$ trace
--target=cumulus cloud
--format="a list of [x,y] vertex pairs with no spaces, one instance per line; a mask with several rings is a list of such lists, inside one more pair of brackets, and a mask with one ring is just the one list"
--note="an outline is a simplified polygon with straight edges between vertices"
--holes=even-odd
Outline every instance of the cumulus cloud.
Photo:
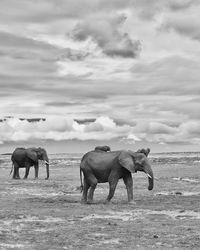
[[146,126],[141,126],[141,124],[137,124],[136,128],[132,130],[134,131],[134,133],[139,135],[141,139],[151,143],[172,144],[182,145],[185,144],[189,145],[190,144],[200,144],[200,131],[199,133],[200,125],[200,121],[198,120],[192,120],[194,121],[184,122],[175,127],[166,124],[158,123],[151,123],[144,125]]
[[128,144],[134,144],[138,141],[140,141],[142,140],[135,135],[131,133],[129,134],[128,135],[128,136],[122,138],[120,141],[125,143]]
[[96,140],[107,140],[119,137],[130,132],[131,127],[127,125],[119,126],[111,119],[108,117],[98,117],[94,122],[80,123],[72,119],[59,117],[50,117],[45,120],[41,120],[37,122],[32,122],[15,118],[11,118],[4,121],[0,123],[0,137],[2,142],[9,141],[17,141],[40,140],[47,140],[49,139],[57,141],[74,139],[85,140],[95,139]]
[[121,125],[117,125],[113,119],[105,116],[98,117],[97,119],[79,123],[79,122],[72,119],[60,117],[57,116],[39,120],[36,122],[28,122],[30,121],[14,118],[9,118],[1,122],[0,123],[0,132],[1,144],[5,142],[22,142],[48,140],[60,141],[69,140],[74,140],[74,139],[83,141],[92,140],[96,140],[98,141],[116,139],[121,142],[128,144],[134,144],[141,141],[150,143],[167,144],[200,144],[200,121],[196,120],[181,123],[177,126],[172,126],[159,122],[137,122],[136,125],[129,125],[125,124]]
[[88,39],[91,39],[102,49],[103,53],[111,57],[116,57],[133,58],[137,57],[140,51],[141,47],[140,41],[136,40],[132,40],[128,33],[126,33],[120,29],[122,25],[126,18],[124,15],[120,15],[116,17],[92,17],[88,19],[84,20],[84,22],[79,23],[74,29],[71,34],[71,37],[79,41],[84,41]]

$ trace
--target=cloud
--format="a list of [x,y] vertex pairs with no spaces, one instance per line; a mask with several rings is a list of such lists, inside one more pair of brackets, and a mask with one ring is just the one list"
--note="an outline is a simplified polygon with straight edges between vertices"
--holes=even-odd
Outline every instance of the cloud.
[[[143,86],[143,91],[146,93],[172,95],[188,95],[195,94],[200,91],[199,83],[200,74],[199,70],[200,64],[199,60],[193,57],[190,57],[175,55],[171,56],[163,57],[162,58],[151,62],[141,62],[135,63],[131,69],[133,76],[137,79],[141,86]],[[138,88],[142,91],[141,87]]]
[[176,0],[160,1],[154,0],[150,1],[146,0],[143,0],[134,2],[135,10],[135,14],[139,15],[140,18],[146,21],[153,21],[156,26],[158,31],[174,31],[182,35],[198,41],[200,40],[200,35],[199,28],[200,30],[199,18],[198,18],[200,10],[200,2],[197,0]]
[[107,56],[114,57],[133,58],[137,57],[141,49],[141,45],[139,41],[132,40],[128,33],[123,32],[125,31],[120,30],[120,26],[122,26],[126,18],[124,15],[120,15],[116,17],[93,17],[78,24],[71,33],[71,37],[79,41],[84,41],[88,39],[92,39],[102,50]]
[[50,119],[32,124],[16,119],[16,123],[9,121],[1,123],[1,137],[3,141],[34,140],[73,140],[110,139],[121,140],[125,143],[137,143],[148,142],[161,144],[190,143],[198,143],[198,127],[200,103],[198,99],[200,88],[199,82],[200,76],[199,18],[200,4],[199,0],[151,0],[129,0],[125,1],[121,0],[58,0],[31,1],[21,0],[2,0],[0,4],[0,94],[1,98],[0,113],[4,116],[10,115],[29,118],[40,117],[46,117]]
[[129,134],[128,135],[128,136],[122,138],[120,141],[125,143],[128,144],[134,144],[138,141],[140,141],[142,140],[133,134],[131,133]]
[[148,123],[138,123],[134,129],[134,131],[138,131],[140,133],[145,133],[154,135],[155,134],[175,134],[177,130],[176,128],[172,127],[162,123],[156,122],[150,122]]
[[2,142],[11,141],[21,141],[44,140],[53,140],[57,141],[77,139],[82,140],[89,140],[93,139],[98,140],[107,140],[119,137],[129,132],[130,126],[125,125],[121,126],[116,125],[114,121],[108,117],[98,117],[95,121],[91,121],[86,123],[80,123],[74,120],[69,118],[57,117],[49,117],[45,120],[41,120],[36,122],[32,122],[15,118],[11,118],[6,120],[7,121],[0,122],[0,137]]
[[173,12],[176,14],[179,12],[186,10],[194,6],[195,7],[199,5],[199,1],[197,0],[169,0],[167,1],[163,0],[159,1],[155,0],[147,1],[149,0],[141,0],[139,1],[133,1],[133,5],[135,8],[136,12],[138,12],[140,17],[141,18],[147,20],[152,20],[156,21],[156,17],[159,16],[165,16],[172,11]]
[[75,0],[77,1],[69,0],[43,0],[42,2],[38,2],[21,0],[20,2],[17,0],[2,0],[1,3],[0,14],[2,21],[14,21],[23,22],[40,23],[44,23],[51,22],[55,20],[67,18],[79,18],[90,15],[91,13],[98,12],[107,12],[115,10],[121,10],[130,6],[132,1],[128,0],[127,1],[119,0],[112,0],[108,1],[104,0]]
[[136,125],[129,125],[125,124],[121,125],[117,125],[113,119],[105,116],[98,117],[97,119],[91,119],[86,122],[79,122],[69,118],[55,116],[33,122],[15,118],[8,118],[0,122],[0,133],[1,143],[10,142],[31,142],[45,140],[63,141],[68,140],[74,140],[87,141],[89,140],[106,141],[114,139],[126,144],[135,144],[136,142],[140,142],[164,144],[175,144],[179,145],[186,144],[200,144],[200,121],[196,120],[181,123],[176,126],[167,125],[167,124],[159,122],[151,122],[147,121],[143,122],[136,122]]
[[164,19],[160,29],[169,31],[172,30],[182,35],[182,36],[186,36],[194,40],[200,41],[200,25],[198,17],[198,14],[200,10],[200,5],[195,7],[194,8],[194,9],[187,10],[187,12],[179,14],[175,14],[173,13],[169,15]]
[[59,68],[57,62],[61,61],[81,61],[85,59],[89,54],[88,52],[67,48],[60,48],[41,41],[36,41],[35,39],[23,37],[19,35],[16,35],[5,32],[0,32],[0,61],[2,66],[0,70],[0,74],[9,76],[11,75],[18,76],[16,75],[25,76],[32,76],[43,77],[58,76]]

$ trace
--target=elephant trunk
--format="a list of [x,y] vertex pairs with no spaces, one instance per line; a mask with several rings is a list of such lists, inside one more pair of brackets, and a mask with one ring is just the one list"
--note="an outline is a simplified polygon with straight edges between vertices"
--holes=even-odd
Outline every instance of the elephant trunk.
[[152,190],[154,185],[154,179],[153,172],[150,166],[151,165],[147,165],[144,170],[145,173],[147,174],[149,182],[148,190]]
[[47,156],[46,155],[43,159],[46,165],[46,169],[47,175],[46,179],[50,178],[49,177],[49,160]]

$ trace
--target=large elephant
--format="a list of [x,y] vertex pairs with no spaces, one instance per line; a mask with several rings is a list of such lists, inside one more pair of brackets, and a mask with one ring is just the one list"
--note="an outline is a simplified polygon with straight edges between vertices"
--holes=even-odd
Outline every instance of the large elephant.
[[50,178],[49,177],[49,161],[46,150],[42,148],[38,147],[40,148],[31,147],[33,148],[26,148],[28,149],[22,148],[16,148],[12,154],[11,158],[13,165],[11,172],[12,172],[14,166],[13,177],[13,179],[20,179],[19,172],[19,168],[24,168],[26,169],[24,177],[25,180],[28,176],[29,172],[31,166],[34,166],[35,170],[35,178],[38,178],[39,162],[39,160],[43,160],[46,164],[46,169],[47,175],[46,179]]
[[95,151],[102,151],[106,152],[111,151],[111,148],[109,146],[105,145],[106,146],[97,146],[95,147]]
[[[153,173],[151,167],[147,158],[143,153],[138,153],[130,151],[120,151],[104,152],[90,151],[83,156],[81,162],[80,167],[80,171],[81,187],[83,191],[82,199],[82,203],[91,203],[93,200],[93,196],[97,183],[102,183],[109,182],[109,193],[106,201],[109,202],[113,196],[119,179],[122,177],[127,189],[128,200],[130,203],[133,199],[133,184],[132,177],[131,173],[135,173],[138,171],[142,171],[146,173],[148,177],[149,183],[148,189],[151,190],[153,189],[154,181]],[[84,175],[84,184],[82,181],[82,171]],[[87,193],[89,189],[89,194]]]

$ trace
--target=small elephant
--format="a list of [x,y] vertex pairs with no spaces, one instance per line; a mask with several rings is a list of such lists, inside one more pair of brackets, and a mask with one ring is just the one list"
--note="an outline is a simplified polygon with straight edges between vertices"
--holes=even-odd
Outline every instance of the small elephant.
[[106,146],[97,146],[95,147],[95,151],[98,151],[103,152],[101,151],[106,152],[111,151],[111,148],[109,146],[105,145]]
[[[94,191],[98,183],[104,183],[109,182],[109,193],[105,202],[109,202],[113,196],[119,179],[122,177],[127,189],[128,200],[129,202],[133,201],[133,184],[132,177],[131,173],[134,173],[138,171],[146,172],[149,181],[149,185],[148,189],[152,191],[154,182],[153,172],[146,156],[142,153],[138,153],[130,151],[122,151],[102,152],[101,154],[95,151],[90,151],[83,156],[81,161],[80,168],[80,172],[81,188],[83,191],[82,199],[82,203],[90,203],[93,201],[93,197]],[[83,185],[82,178],[82,171],[84,176],[84,183]],[[89,194],[87,193],[89,189]]]
[[150,148],[145,149],[143,148],[141,149],[140,149],[135,152],[140,153],[141,153],[145,154],[146,158],[150,152]]
[[[49,177],[49,161],[46,150],[42,148],[38,147],[40,148],[31,147],[33,148],[16,148],[12,154],[11,159],[13,164],[12,167],[10,174],[13,172],[13,177],[11,178],[16,179],[20,179],[19,172],[19,168],[24,168],[26,169],[24,177],[25,180],[28,176],[29,172],[31,166],[34,166],[35,170],[35,178],[38,178],[39,163],[38,160],[43,160],[46,164],[47,177],[45,178],[48,179]],[[13,167],[14,167],[14,171],[13,171]]]

